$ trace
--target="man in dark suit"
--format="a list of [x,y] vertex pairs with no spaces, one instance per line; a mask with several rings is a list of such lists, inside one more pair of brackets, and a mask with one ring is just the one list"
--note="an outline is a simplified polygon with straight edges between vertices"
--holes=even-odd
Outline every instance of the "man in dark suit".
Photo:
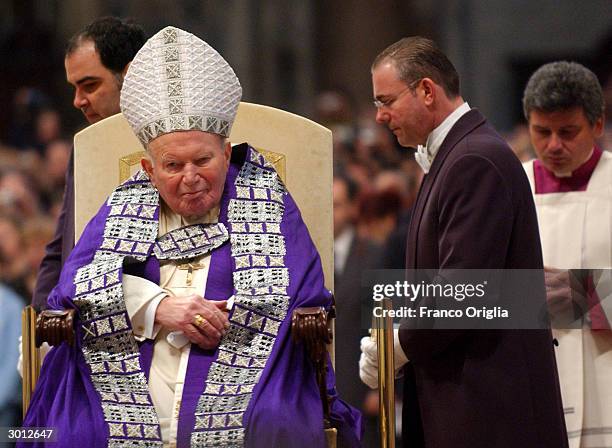
[[[508,146],[477,110],[470,109],[460,95],[458,74],[449,59],[428,39],[413,37],[400,40],[379,54],[372,65],[372,79],[378,122],[387,124],[403,147],[417,147],[417,160],[426,173],[414,207],[407,243],[407,269],[432,269],[438,272],[456,269],[542,269],[542,258],[535,211],[528,183],[521,165]],[[558,448],[567,446],[566,434],[550,330],[418,330],[404,321],[396,337],[396,353],[400,347],[409,361],[404,365],[403,443],[408,447],[499,448]],[[362,377],[372,383],[371,376],[363,373],[371,370],[375,352],[365,343],[361,363]]]
[[[66,79],[75,89],[73,104],[75,108],[81,110],[88,122],[92,124],[120,112],[119,99],[124,76],[131,61],[146,40],[144,31],[139,25],[113,17],[103,17],[92,22],[72,37],[67,44],[65,58]],[[31,304],[38,310],[45,308],[48,295],[58,282],[62,266],[74,246],[74,162],[72,154],[66,176],[65,189],[62,208],[53,240],[46,246],[46,253],[41,263]]]

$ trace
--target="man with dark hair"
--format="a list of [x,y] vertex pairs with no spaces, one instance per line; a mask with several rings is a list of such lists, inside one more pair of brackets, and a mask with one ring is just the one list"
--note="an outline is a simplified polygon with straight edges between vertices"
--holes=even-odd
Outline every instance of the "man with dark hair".
[[[604,301],[611,289],[610,272],[612,265],[612,154],[597,147],[596,140],[603,134],[605,106],[602,89],[595,75],[587,68],[577,63],[561,61],[543,65],[529,79],[523,97],[524,112],[537,159],[524,164],[534,195],[546,268],[549,309],[557,325],[553,334],[560,343],[556,353],[570,446],[576,447],[612,446],[612,336],[610,321],[609,299]],[[580,269],[570,275],[565,269]],[[590,269],[609,268],[603,272]]]
[[119,96],[124,77],[130,62],[146,40],[144,32],[141,27],[133,23],[113,17],[104,17],[93,22],[71,38],[66,47],[65,65],[67,81],[75,88],[74,106],[81,110],[90,123],[94,123],[119,112]]
[[[466,269],[494,270],[543,269],[535,209],[525,174],[510,148],[477,110],[471,109],[460,95],[458,74],[452,64],[431,40],[419,37],[401,39],[379,55],[372,66],[372,80],[378,123],[387,124],[404,147],[417,147],[416,157],[426,174],[417,197],[408,234],[406,265],[408,270],[435,270],[439,278]],[[567,446],[567,442],[551,335],[549,330],[459,329],[440,330],[415,328],[413,322],[403,322],[395,337],[395,369],[403,367],[404,381],[403,442],[407,447],[500,448],[520,447],[557,448]],[[362,342],[361,378],[372,387],[376,387],[377,367],[375,344],[365,338]],[[508,291],[497,291],[500,303],[509,303]],[[420,305],[436,305],[428,298],[420,300]],[[543,284],[540,299],[544,305]]]
[[[119,101],[123,78],[131,61],[146,40],[143,29],[134,23],[114,17],[103,17],[92,22],[72,37],[67,45],[65,59],[66,79],[75,88],[74,107],[81,110],[90,124],[94,123],[120,112]],[[38,310],[44,308],[49,294],[58,281],[61,269],[74,245],[74,185],[73,176],[74,164],[72,156],[66,176],[66,184],[62,209],[54,238],[47,246],[45,256],[42,260],[32,301],[33,306]]]

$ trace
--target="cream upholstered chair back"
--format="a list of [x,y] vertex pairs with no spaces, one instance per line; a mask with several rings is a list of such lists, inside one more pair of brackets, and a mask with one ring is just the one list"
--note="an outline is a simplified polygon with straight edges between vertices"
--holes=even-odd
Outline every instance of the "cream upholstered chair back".
[[[230,137],[232,144],[247,142],[265,155],[275,166],[301,210],[302,215],[321,257],[327,289],[333,289],[333,281],[332,158],[332,136],[330,130],[306,118],[271,107],[243,102],[239,107]],[[121,113],[97,123],[76,134],[74,139],[75,153],[75,234],[77,241],[87,223],[118,184],[139,169],[143,148]]]

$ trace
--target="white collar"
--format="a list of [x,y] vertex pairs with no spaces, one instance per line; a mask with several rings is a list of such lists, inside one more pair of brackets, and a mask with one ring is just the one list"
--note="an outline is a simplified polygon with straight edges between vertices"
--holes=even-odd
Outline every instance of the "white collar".
[[470,111],[470,107],[466,101],[461,106],[457,107],[454,111],[445,118],[442,123],[433,130],[428,137],[425,146],[419,144],[415,154],[415,158],[425,173],[428,173],[434,158],[447,135],[459,119],[466,113]]

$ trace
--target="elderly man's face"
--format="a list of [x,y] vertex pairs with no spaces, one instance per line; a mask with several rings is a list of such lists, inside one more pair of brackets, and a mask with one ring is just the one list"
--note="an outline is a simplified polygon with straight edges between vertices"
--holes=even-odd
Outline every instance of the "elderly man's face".
[[581,107],[549,112],[533,110],[529,113],[529,130],[532,143],[539,159],[547,169],[559,174],[570,174],[587,160],[595,144],[595,140],[601,136],[603,131],[603,118],[598,119],[593,126],[588,121]]
[[185,131],[165,134],[150,142],[148,148],[151,160],[143,159],[142,166],[165,202],[171,210],[180,215],[191,219],[201,217],[219,204],[223,191],[226,174],[230,163],[231,149],[229,142],[224,144],[224,139],[219,135],[198,131]]

